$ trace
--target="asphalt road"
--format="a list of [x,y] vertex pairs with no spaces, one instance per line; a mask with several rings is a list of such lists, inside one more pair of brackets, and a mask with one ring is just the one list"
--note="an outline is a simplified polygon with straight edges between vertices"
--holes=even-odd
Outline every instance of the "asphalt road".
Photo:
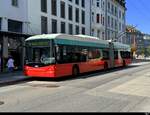
[[141,64],[139,65],[135,64],[125,68],[117,68],[106,72],[102,71],[83,75],[76,78],[68,78],[56,80],[42,79],[32,79],[28,81],[4,87],[0,87],[0,112],[150,112],[150,62],[145,64]]

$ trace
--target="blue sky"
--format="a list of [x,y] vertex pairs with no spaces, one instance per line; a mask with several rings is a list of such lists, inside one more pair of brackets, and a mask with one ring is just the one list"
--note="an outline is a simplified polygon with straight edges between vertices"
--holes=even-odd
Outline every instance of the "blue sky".
[[146,33],[150,34],[150,0],[126,0],[127,14],[126,13],[127,17],[127,20],[126,18],[127,24],[129,24],[135,26],[137,26],[138,29],[143,32]]

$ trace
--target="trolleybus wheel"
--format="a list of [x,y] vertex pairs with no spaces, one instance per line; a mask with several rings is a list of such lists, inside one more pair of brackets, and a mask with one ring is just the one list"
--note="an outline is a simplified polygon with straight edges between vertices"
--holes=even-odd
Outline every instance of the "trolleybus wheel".
[[123,67],[126,67],[126,63],[124,59],[123,63]]
[[74,77],[78,76],[80,72],[79,73],[79,69],[77,65],[73,67],[72,72],[72,76]]
[[106,61],[104,65],[104,70],[107,70],[108,69],[108,65]]

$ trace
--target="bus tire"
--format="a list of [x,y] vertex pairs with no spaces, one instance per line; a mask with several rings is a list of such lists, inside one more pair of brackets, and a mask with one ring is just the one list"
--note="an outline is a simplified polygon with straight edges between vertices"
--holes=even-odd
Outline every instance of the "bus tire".
[[72,76],[74,77],[79,76],[79,72],[80,73],[78,65],[74,65],[72,71]]
[[108,63],[106,61],[104,64],[104,70],[107,70],[108,68]]
[[123,67],[126,67],[126,63],[124,59],[123,62]]

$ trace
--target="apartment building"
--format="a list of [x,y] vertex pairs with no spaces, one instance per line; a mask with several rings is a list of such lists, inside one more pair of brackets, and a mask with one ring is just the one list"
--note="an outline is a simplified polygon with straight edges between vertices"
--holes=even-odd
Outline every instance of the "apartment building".
[[9,31],[22,33],[26,33],[27,28],[26,25],[27,20],[28,22],[27,13],[27,1],[25,0],[0,0],[0,30],[3,31]]
[[[30,30],[31,28],[33,32],[29,31],[32,34],[55,33],[59,33],[74,34],[85,34],[89,35],[90,33],[90,11],[89,6],[90,8],[90,0],[28,0],[28,18]],[[37,9],[38,10],[33,10],[33,9]],[[35,4],[36,2],[36,6]]]
[[124,43],[125,43],[125,32],[126,28],[125,24],[126,26],[125,13],[126,13],[125,0],[106,0],[107,4],[106,5],[106,26],[105,24],[106,30],[106,39],[109,40],[109,39],[118,41]]
[[94,36],[98,37],[105,40],[114,40],[116,41],[125,43],[125,27],[126,23],[125,16],[126,11],[125,0],[91,0],[91,24],[92,22],[91,31],[91,35]]
[[127,32],[126,37],[126,44],[130,45],[133,51],[134,52],[138,55],[141,55],[143,52],[145,46],[143,45],[145,45],[144,42],[144,34],[140,31],[134,27],[129,25],[127,26],[126,27],[126,34]]
[[[0,14],[0,18],[1,30],[8,31],[12,31],[24,33],[33,34],[54,33],[78,34],[85,34],[89,35],[90,33],[90,8],[89,10],[90,4],[90,0],[40,0],[1,0],[0,3]],[[10,23],[15,23],[16,26],[18,26],[17,28],[13,26],[14,27],[13,29]],[[8,6],[8,8],[5,7]]]
[[105,0],[91,0],[91,35],[97,37],[101,39],[105,39],[105,12],[106,14],[105,7]]

